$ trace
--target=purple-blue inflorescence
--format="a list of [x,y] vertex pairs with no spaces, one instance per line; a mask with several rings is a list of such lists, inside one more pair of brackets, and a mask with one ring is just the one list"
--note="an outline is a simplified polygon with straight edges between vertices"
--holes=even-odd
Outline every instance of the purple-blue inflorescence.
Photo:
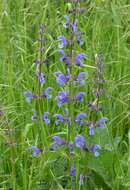
[[76,168],[72,166],[71,165],[70,171],[70,175],[71,177],[75,177],[76,175]]
[[69,92],[67,91],[59,91],[58,93],[58,97],[57,95],[55,99],[58,101],[58,106],[61,107],[63,103],[65,103],[69,101]]
[[35,157],[39,155],[39,154],[43,151],[35,146],[32,146],[28,149],[31,151],[33,151],[33,156]]
[[50,123],[50,119],[48,118],[49,116],[49,112],[44,112],[43,117],[43,119],[47,125]]
[[86,72],[80,72],[76,78],[76,79],[81,85],[85,84],[85,80],[84,80],[87,74]]
[[81,125],[85,124],[85,121],[81,119],[84,118],[88,115],[85,113],[79,113],[75,119],[76,122]]
[[25,98],[26,96],[26,101],[29,103],[33,102],[32,101],[35,97],[31,91],[28,91],[24,93]]
[[57,125],[64,122],[64,116],[63,118],[62,114],[54,114],[54,116],[56,119],[55,124]]
[[84,184],[85,176],[82,174],[81,173],[79,179],[80,177],[79,181],[79,184],[82,185]]
[[75,65],[80,66],[81,66],[85,63],[81,60],[85,58],[86,58],[87,55],[84,53],[79,53],[81,54],[77,54],[74,60]]
[[59,44],[59,48],[64,48],[64,45],[65,47],[68,43],[67,39],[65,39],[67,38],[63,36],[59,36],[58,39],[59,40],[63,42]]
[[75,97],[75,100],[78,101],[83,102],[83,97],[85,96],[85,92],[78,92]]
[[64,86],[66,82],[67,83],[71,78],[71,76],[69,75],[64,75],[63,73],[59,72],[55,72],[54,75],[55,73],[57,83],[61,86]]
[[62,137],[57,136],[53,136],[53,138],[52,138],[57,145],[64,145],[65,143],[65,141],[60,138]]
[[98,144],[96,144],[92,146],[91,148],[92,154],[93,152],[96,157],[100,155],[99,151],[101,148],[102,147]]
[[34,113],[31,118],[32,120],[36,120],[37,118],[37,113],[35,109],[32,109],[33,114]]
[[42,86],[45,82],[45,76],[42,72],[38,72],[37,75],[39,81]]
[[[68,157],[70,160],[70,176],[72,177],[79,176],[79,185],[83,185],[85,180],[85,176],[81,171],[80,176],[77,169],[74,164],[75,160],[72,156],[76,156],[75,151],[80,152],[84,151],[88,152],[93,153],[96,157],[100,155],[101,146],[98,144],[89,143],[89,138],[93,138],[91,136],[95,135],[95,128],[104,128],[106,123],[108,120],[107,118],[103,117],[95,121],[95,117],[93,117],[92,112],[99,111],[98,101],[99,96],[96,96],[96,101],[91,97],[93,101],[89,101],[86,108],[86,102],[85,105],[85,110],[83,110],[84,103],[86,99],[88,100],[89,96],[87,97],[86,89],[89,82],[86,82],[87,73],[84,69],[84,65],[86,61],[87,55],[82,48],[81,54],[74,46],[75,41],[82,47],[84,43],[81,39],[83,33],[78,31],[78,19],[74,18],[72,23],[68,16],[63,16],[66,21],[63,26],[68,32],[70,29],[70,36],[66,37],[63,35],[57,38],[59,42],[58,46],[60,50],[59,51],[61,56],[60,61],[63,67],[62,71],[55,71],[54,75],[56,79],[56,85],[53,89],[51,86],[47,87],[47,82],[46,75],[42,71],[42,67],[46,61],[43,58],[42,54],[45,50],[45,48],[41,46],[39,50],[42,58],[35,60],[35,64],[38,69],[37,75],[38,83],[38,92],[36,96],[30,91],[24,92],[27,102],[31,103],[33,99],[40,99],[44,98],[47,102],[47,106],[49,101],[47,99],[51,99],[50,102],[53,104],[56,100],[57,104],[54,114],[52,108],[51,112],[48,105],[47,111],[43,109],[44,107],[46,109],[46,103],[43,107],[39,104],[42,107],[42,114],[43,127],[46,127],[50,134],[52,143],[47,149],[53,152],[58,151],[59,147],[67,150],[69,155]],[[56,130],[63,125],[64,129],[63,133],[54,133],[58,135],[54,135],[53,137],[50,131],[48,126],[59,126],[53,129]],[[35,146],[29,148],[33,153],[34,158],[37,156],[43,151]],[[36,120],[35,123],[40,118],[38,106],[37,109],[33,109],[32,120]],[[42,44],[44,41],[43,35],[44,31],[44,27],[42,25],[40,28],[40,37],[39,42]],[[62,139],[59,135],[68,134]],[[88,107],[92,109],[89,115]],[[98,94],[101,89],[96,88]],[[87,138],[86,137],[88,133],[91,137]],[[76,125],[80,125],[77,130]],[[91,121],[88,120],[90,115]],[[54,93],[50,92],[54,89]],[[57,95],[53,98],[54,94]],[[76,113],[78,108],[78,114]],[[56,91],[58,88],[58,92]],[[65,112],[63,115],[63,111]]]
[[103,118],[99,119],[99,121],[97,123],[97,127],[100,128],[105,128],[105,124],[108,120],[108,118]]
[[86,147],[86,141],[85,137],[84,137],[81,135],[77,135],[75,138],[75,143],[76,147],[81,148],[82,149]]

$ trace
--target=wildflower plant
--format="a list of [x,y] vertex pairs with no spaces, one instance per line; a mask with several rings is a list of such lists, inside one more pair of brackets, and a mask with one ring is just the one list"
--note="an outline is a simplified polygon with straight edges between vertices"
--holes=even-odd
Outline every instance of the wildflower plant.
[[[83,48],[84,43],[82,37],[85,33],[79,30],[78,25],[79,21],[76,17],[76,13],[68,16],[66,14],[64,17],[63,30],[66,35],[64,35],[57,37],[60,57],[59,62],[63,65],[62,70],[63,71],[59,70],[54,73],[57,85],[59,86],[59,91],[58,91],[55,99],[57,102],[57,107],[59,107],[59,112],[54,114],[55,120],[56,125],[62,125],[66,134],[63,138],[59,135],[52,138],[54,142],[52,146],[55,153],[60,148],[68,152],[67,155],[68,165],[70,173],[70,177],[74,178],[76,180],[72,180],[72,187],[75,183],[75,188],[84,184],[85,178],[88,172],[87,163],[83,166],[79,161],[77,164],[77,160],[83,160],[85,155],[93,155],[94,158],[100,156],[101,145],[96,143],[92,139],[95,134],[95,128],[104,128],[106,123],[108,119],[104,117],[102,118],[98,118],[100,114],[99,113],[98,105],[94,105],[89,101],[87,96],[89,92],[87,92],[88,81],[88,77],[89,73],[86,71],[86,67],[83,66],[87,64],[87,59],[88,55],[84,47]],[[62,114],[66,109],[68,114],[66,118],[68,117],[70,122],[67,123],[65,118]],[[94,101],[99,102],[99,99],[96,101],[94,92],[92,90],[92,102]],[[96,112],[93,114],[88,108],[93,108]],[[94,86],[97,91],[98,86]],[[67,145],[68,147],[67,151],[66,149]],[[100,77],[102,76],[100,73]]]
[[[32,104],[32,122],[36,122],[36,127],[39,127],[38,136],[40,147],[34,144],[30,145],[29,150],[33,153],[33,157],[39,157],[39,155],[46,153],[41,150],[47,150],[47,154],[52,156],[52,161],[55,154],[57,156],[57,160],[64,155],[67,162],[65,172],[67,172],[69,186],[73,185],[75,189],[83,185],[89,172],[89,168],[87,167],[87,163],[84,163],[84,158],[90,155],[94,157],[98,157],[102,148],[101,145],[94,141],[93,138],[96,129],[101,130],[105,127],[105,123],[109,120],[105,117],[100,117],[99,100],[100,93],[96,94],[101,90],[101,86],[97,85],[96,81],[104,81],[102,75],[101,71],[96,74],[94,86],[90,84],[89,73],[84,65],[88,65],[87,60],[88,55],[85,48],[83,39],[82,38],[85,33],[79,30],[78,24],[80,22],[77,18],[78,14],[75,11],[74,14],[64,16],[63,21],[63,34],[57,37],[59,56],[58,64],[52,76],[55,86],[48,86],[50,78],[48,76],[48,67],[45,55],[45,48],[43,45],[45,41],[44,34],[45,27],[41,24],[39,33],[40,37],[38,40],[40,45],[39,48],[39,58],[34,61],[36,68],[36,78],[38,82],[37,92],[27,91],[24,94],[28,103]],[[92,95],[90,101],[88,94],[90,94],[88,86],[92,88]],[[73,7],[78,6],[79,2],[75,1]],[[50,108],[53,103],[54,110]],[[52,97],[52,91],[54,92]]]
[[[32,106],[30,106],[32,109],[32,114],[31,119],[35,127],[32,128],[33,133],[35,138],[37,137],[40,145],[42,144],[47,145],[47,138],[48,130],[47,128],[49,124],[50,126],[50,114],[48,111],[48,106],[47,108],[48,101],[51,101],[53,88],[49,86],[48,85],[48,71],[49,67],[48,60],[46,53],[48,46],[47,42],[47,37],[45,32],[46,28],[45,25],[41,24],[39,30],[39,37],[37,40],[38,47],[37,50],[37,59],[34,60],[34,64],[35,70],[34,77],[36,81],[36,86],[35,84],[33,92],[29,89],[28,91],[24,92],[24,96],[26,97],[26,101]],[[36,149],[37,148],[33,149],[31,148],[34,152],[35,155],[38,155]],[[32,147],[36,147],[33,145],[32,145]],[[40,155],[40,150],[39,153]]]

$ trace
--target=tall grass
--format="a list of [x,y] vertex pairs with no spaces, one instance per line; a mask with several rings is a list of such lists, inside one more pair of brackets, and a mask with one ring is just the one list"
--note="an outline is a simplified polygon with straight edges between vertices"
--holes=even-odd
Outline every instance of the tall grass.
[[[32,107],[26,103],[23,93],[27,90],[37,90],[37,84],[34,76],[35,68],[33,61],[38,56],[37,49],[38,45],[36,41],[38,37],[38,31],[40,23],[45,23],[47,27],[46,32],[48,41],[47,44],[47,50],[45,54],[49,55],[50,71],[48,74],[48,78],[52,77],[52,73],[62,66],[58,65],[58,52],[56,39],[58,35],[62,34],[61,24],[63,16],[71,5],[70,1],[60,0],[14,0],[12,1],[0,0],[0,92],[0,166],[0,189],[7,189],[11,187],[16,190],[31,190],[64,189],[63,185],[67,183],[63,176],[64,167],[62,163],[65,162],[64,154],[61,150],[61,160],[57,160],[57,155],[50,153],[46,153],[36,159],[32,158],[27,150],[30,145],[40,143],[41,147],[45,143],[45,136],[43,129],[40,134],[38,126],[42,125],[37,126],[31,122]],[[86,156],[85,160],[93,174],[82,189],[106,189],[118,190],[122,189],[126,190],[130,189],[130,169],[129,165],[130,161],[130,137],[128,136],[130,123],[130,91],[130,65],[130,3],[126,0],[105,0],[101,0],[85,1],[81,0],[81,6],[86,8],[85,13],[79,15],[80,21],[80,27],[87,33],[84,37],[86,44],[86,52],[89,56],[88,61],[89,66],[95,66],[94,56],[98,53],[103,53],[105,69],[105,78],[107,81],[106,93],[103,97],[102,101],[103,107],[102,115],[108,116],[109,120],[106,130],[101,134],[99,133],[97,139],[107,147],[100,158],[89,161]],[[48,107],[48,102],[44,106],[55,111],[54,105]],[[94,69],[86,67],[86,70],[92,73]],[[52,84],[53,80],[51,79],[48,85]],[[56,131],[52,127],[52,134]],[[109,148],[111,151],[105,151]]]

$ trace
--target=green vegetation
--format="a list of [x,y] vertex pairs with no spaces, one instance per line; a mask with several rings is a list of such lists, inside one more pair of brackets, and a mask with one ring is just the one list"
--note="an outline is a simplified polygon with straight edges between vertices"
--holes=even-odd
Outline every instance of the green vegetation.
[[[76,177],[76,185],[70,177],[66,159],[69,155],[61,148],[55,153],[48,150],[52,142],[52,136],[58,134],[64,136],[67,132],[66,126],[62,125],[62,130],[57,132],[53,126],[55,122],[52,122],[52,128],[48,130],[46,125],[40,120],[37,124],[31,120],[32,110],[34,106],[39,110],[39,114],[43,111],[50,110],[52,115],[56,110],[57,101],[51,103],[47,100],[40,105],[39,100],[32,104],[28,104],[24,96],[24,92],[30,90],[37,92],[39,88],[35,74],[35,68],[34,60],[40,56],[37,50],[38,46],[37,37],[38,39],[39,25],[46,24],[45,35],[47,39],[45,43],[46,50],[43,57],[47,57],[50,65],[49,69],[44,66],[44,70],[47,74],[47,82],[46,87],[51,86],[56,90],[60,90],[54,81],[53,73],[58,70],[63,69],[63,63],[58,62],[59,58],[57,36],[64,35],[63,27],[64,15],[69,15],[68,10],[72,8],[72,3],[68,0],[0,0],[0,190],[5,190],[12,187],[15,190],[72,190],[76,190],[80,189],[87,190],[130,190],[130,93],[130,2],[127,0],[81,0],[80,7],[85,7],[85,12],[77,15],[79,22],[79,28],[86,33],[83,37],[85,44],[83,48],[84,52],[88,54],[87,62],[84,70],[93,75],[96,66],[95,59],[95,54],[102,54],[104,58],[104,77],[107,82],[105,86],[106,91],[100,100],[103,107],[99,115],[109,118],[106,127],[103,131],[97,130],[93,140],[104,147],[99,157],[95,157],[90,155],[86,156],[84,152],[80,153],[83,159],[75,159],[76,165],[87,166],[88,176],[83,186],[78,186],[78,180]],[[31,146],[37,146],[44,151],[36,158],[27,150]],[[77,52],[81,48],[77,46]],[[51,95],[56,96],[55,91]],[[89,100],[90,93],[86,99]]]

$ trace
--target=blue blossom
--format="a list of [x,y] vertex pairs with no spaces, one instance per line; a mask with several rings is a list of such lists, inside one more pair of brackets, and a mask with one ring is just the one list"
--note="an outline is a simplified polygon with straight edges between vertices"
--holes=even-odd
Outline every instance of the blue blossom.
[[82,85],[86,83],[85,82],[84,78],[86,77],[87,73],[85,72],[80,72],[77,77],[76,80],[80,82],[79,83]]
[[83,97],[85,96],[85,92],[80,92],[76,94],[75,99],[76,100],[82,102],[83,102]]
[[97,124],[97,127],[100,128],[105,128],[105,125],[104,125],[108,120],[108,118],[103,118],[99,119],[99,120]]
[[31,146],[29,149],[29,150],[34,152],[33,155],[35,157],[39,155],[39,154],[43,151],[35,146]]
[[86,103],[88,104],[86,105],[94,110],[98,111],[100,109],[95,105],[94,104],[94,103],[90,101],[91,102]]
[[67,56],[64,51],[65,50],[59,50],[59,52],[63,57],[60,58],[60,61],[63,62],[64,62]]
[[73,141],[69,141],[68,145],[70,153],[71,152],[73,152],[74,148],[74,142]]
[[67,75],[67,76],[60,72],[55,72],[56,78],[57,76],[56,80],[58,84],[62,86],[67,82],[69,81],[70,77],[70,75]]
[[81,66],[85,63],[80,59],[86,58],[86,54],[84,53],[80,53],[79,55],[78,53],[74,60],[75,65],[80,66]]
[[69,112],[68,108],[65,108],[64,111],[67,118],[69,116]]
[[104,92],[105,94],[105,89],[95,89],[94,87],[93,92],[97,97],[100,97]]
[[86,147],[86,143],[85,139],[82,135],[78,135],[75,137],[75,141],[76,147],[81,148],[85,148]]
[[77,32],[77,27],[78,19],[75,19],[73,24],[71,23],[70,25],[74,32]]
[[65,143],[65,141],[60,138],[62,137],[57,136],[53,136],[53,138],[52,138],[55,142],[57,145],[64,145]]
[[58,144],[57,143],[53,143],[50,148],[50,150],[55,151],[57,150],[58,146]]
[[49,114],[49,112],[44,112],[43,117],[43,119],[47,125],[50,123],[50,119],[48,118]]
[[80,46],[81,46],[85,43],[81,40],[81,35],[79,34],[77,37],[77,41]]
[[57,126],[59,123],[63,123],[64,122],[64,118],[63,118],[62,114],[54,114],[54,117],[56,117],[56,121],[55,122]]
[[45,82],[45,76],[42,72],[38,72],[37,75],[38,79],[40,83],[40,84],[44,84]]
[[26,101],[29,103],[33,102],[32,101],[35,97],[31,91],[28,91],[24,93],[24,96],[26,96]]
[[89,126],[89,133],[92,137],[94,134],[94,129],[95,127],[93,123],[90,123]]
[[65,62],[66,64],[66,66],[71,66],[72,61],[71,58],[70,58],[65,54],[64,50],[60,50],[59,52],[62,56],[60,59],[61,62]]
[[69,95],[67,91],[62,91],[58,92],[58,97],[57,95],[55,99],[58,100],[58,106],[61,107],[63,103],[64,103],[68,102],[69,98]]
[[37,118],[37,113],[35,109],[32,109],[33,114],[34,113],[32,117],[31,118],[32,120],[36,120]]
[[96,144],[91,147],[91,151],[93,152],[96,157],[100,155],[101,154],[97,151],[101,149],[101,146],[98,144]]
[[41,97],[46,97],[47,99],[51,99],[52,95],[48,93],[52,90],[54,89],[51,87],[47,87],[43,93],[42,92]]
[[80,175],[79,179],[80,177],[79,181],[79,185],[83,185],[84,183],[85,176],[82,174],[80,174]]
[[63,42],[60,44],[59,43],[59,48],[64,48],[64,46],[68,44],[66,37],[62,36],[59,36],[58,39],[59,40]]
[[68,27],[70,23],[69,18],[66,14],[64,17],[66,19],[66,23],[63,24],[63,25],[66,29]]
[[70,175],[71,177],[75,177],[76,175],[76,168],[72,166],[71,165],[70,171]]
[[83,113],[79,113],[76,118],[75,121],[81,125],[82,125],[86,122],[81,119],[87,116],[87,114]]

